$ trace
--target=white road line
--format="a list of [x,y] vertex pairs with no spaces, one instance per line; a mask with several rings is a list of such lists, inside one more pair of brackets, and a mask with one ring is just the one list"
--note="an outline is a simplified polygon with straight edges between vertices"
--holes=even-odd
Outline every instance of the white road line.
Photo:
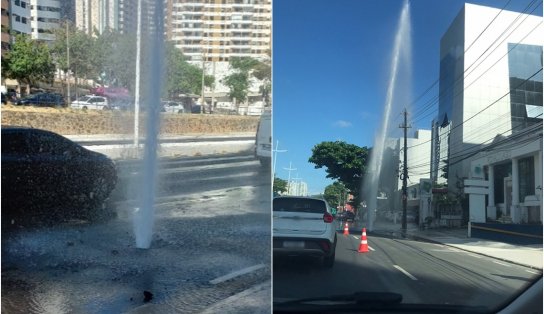
[[259,264],[253,266],[242,269],[231,273],[217,278],[209,281],[209,283],[214,284],[214,285],[231,279],[257,270],[266,267],[266,265],[264,264]]
[[538,274],[540,273],[530,270],[525,270],[526,272],[534,274]]
[[513,267],[512,266],[507,264],[496,261],[494,261],[492,262],[503,266],[509,267]]
[[411,279],[417,281],[418,279],[399,266],[397,265],[393,265],[393,266],[407,276]]
[[475,254],[469,253],[465,253],[468,255],[475,258],[481,259],[482,257]]
[[353,236],[353,238],[358,239],[360,238],[357,236]]

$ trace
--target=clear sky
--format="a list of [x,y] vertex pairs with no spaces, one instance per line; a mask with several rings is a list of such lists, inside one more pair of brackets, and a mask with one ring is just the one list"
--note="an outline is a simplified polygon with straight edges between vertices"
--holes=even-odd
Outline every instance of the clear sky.
[[[314,165],[308,162],[313,146],[321,142],[340,140],[360,146],[371,147],[381,122],[386,95],[394,38],[404,0],[273,0],[273,127],[274,149],[278,140],[280,149],[288,152],[277,153],[276,176],[287,180],[289,173],[286,169],[292,164],[291,178],[300,178],[307,183],[310,194],[320,193],[334,181],[327,179],[324,169],[314,169]],[[412,62],[411,103],[437,80],[439,75],[439,53],[440,39],[466,2],[461,0],[410,0],[411,22]],[[506,10],[522,12],[531,0],[476,0],[468,2],[502,9],[507,3]],[[417,128],[429,129],[438,108],[435,104],[431,109],[414,117],[410,134]],[[413,104],[414,113],[425,106],[426,101],[438,94],[438,84],[424,97]],[[391,117],[397,117],[396,124],[401,123],[401,112],[392,112]],[[533,14],[542,15],[542,4]],[[401,136],[401,128],[396,135]]]

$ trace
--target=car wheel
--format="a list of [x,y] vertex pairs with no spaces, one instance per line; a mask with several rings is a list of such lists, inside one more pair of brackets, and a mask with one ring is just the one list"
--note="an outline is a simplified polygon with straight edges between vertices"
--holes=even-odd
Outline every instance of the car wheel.
[[182,114],[183,112],[183,110],[178,110],[178,114]]
[[324,257],[323,264],[324,267],[327,268],[332,268],[334,264],[335,258],[335,250],[333,250],[332,254],[328,256]]
[[327,268],[332,268],[334,264],[335,260],[336,242],[336,235],[335,238],[333,245],[332,252],[330,255],[324,257],[323,264],[324,267]]
[[87,110],[88,109],[87,106],[83,106],[82,108],[83,110]]

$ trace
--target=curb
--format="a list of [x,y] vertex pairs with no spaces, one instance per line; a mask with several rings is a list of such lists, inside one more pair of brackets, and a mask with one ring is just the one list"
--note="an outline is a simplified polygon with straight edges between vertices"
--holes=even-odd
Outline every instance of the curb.
[[542,271],[544,269],[538,267],[521,263],[509,260],[504,258],[493,256],[479,252],[466,249],[453,245],[445,243],[435,240],[415,235],[411,235],[409,234],[407,235],[415,239],[432,243],[444,245],[450,247],[464,251],[495,259],[513,264],[524,267],[536,270]]

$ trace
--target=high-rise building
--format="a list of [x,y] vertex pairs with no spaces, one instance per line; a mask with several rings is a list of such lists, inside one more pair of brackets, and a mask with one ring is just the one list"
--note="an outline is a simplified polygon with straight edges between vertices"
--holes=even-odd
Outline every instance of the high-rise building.
[[308,190],[307,183],[303,181],[292,181],[288,183],[288,189],[287,193],[288,195],[297,196],[308,196]]
[[4,15],[4,9],[9,22],[5,25],[3,16],[2,20],[3,29],[7,26],[12,35],[23,34],[29,34],[33,39],[45,41],[51,41],[55,39],[54,30],[59,27],[63,20],[73,20],[73,0],[60,1],[58,0],[8,0],[5,8],[2,0],[2,13]]
[[11,28],[10,9],[10,5],[8,0],[1,0],[1,51],[2,55],[10,49],[11,40],[9,32]]
[[269,58],[271,43],[271,0],[166,0],[166,21],[165,25],[167,40],[173,41],[176,47],[180,48],[185,55],[190,57],[193,62],[204,58],[208,61],[227,61],[232,57],[251,57],[261,60]]
[[439,115],[433,123],[433,137],[432,178],[440,178],[440,171],[448,173],[448,189],[459,190],[462,186],[463,178],[469,177],[471,157],[482,149],[483,145],[493,142],[497,137],[504,137],[521,132],[527,127],[542,122],[542,42],[543,34],[542,17],[533,15],[481,6],[467,3],[452,23],[442,38],[440,47]]
[[100,34],[107,29],[117,30],[119,27],[119,0],[76,0],[75,8],[76,22],[76,26],[87,33],[92,35],[95,31]]

